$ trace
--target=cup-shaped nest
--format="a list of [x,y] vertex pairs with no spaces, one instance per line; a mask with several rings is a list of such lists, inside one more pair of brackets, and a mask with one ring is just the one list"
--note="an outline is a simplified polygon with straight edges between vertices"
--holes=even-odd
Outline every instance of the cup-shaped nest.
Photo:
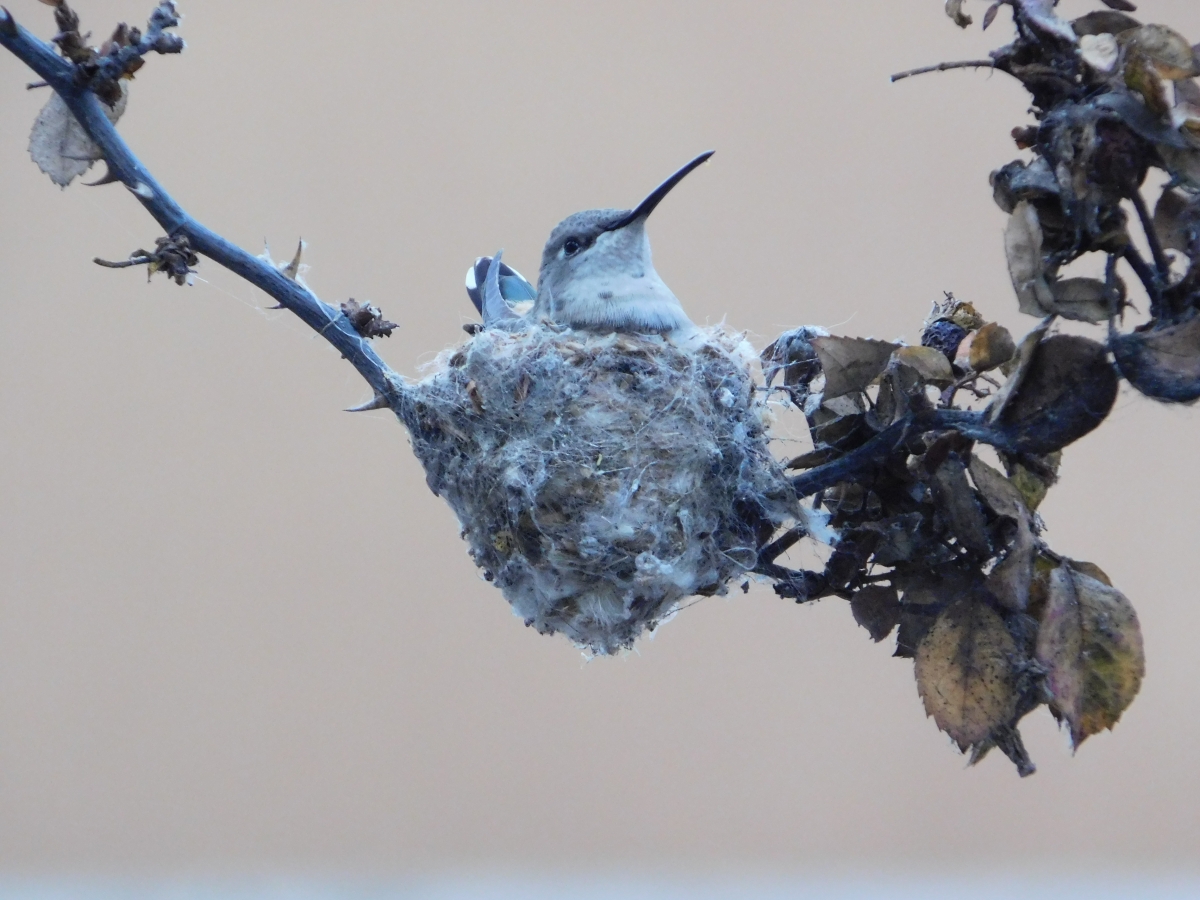
[[433,492],[447,500],[459,518],[474,561],[502,591],[517,615],[544,634],[560,632],[597,655],[616,652],[673,614],[685,597],[725,593],[729,582],[754,567],[758,549],[778,525],[800,514],[793,492],[768,449],[762,396],[753,377],[754,352],[742,338],[716,327],[679,346],[656,336],[584,333],[533,326],[517,333],[486,329],[462,347],[441,354],[427,377],[412,388],[403,416]]

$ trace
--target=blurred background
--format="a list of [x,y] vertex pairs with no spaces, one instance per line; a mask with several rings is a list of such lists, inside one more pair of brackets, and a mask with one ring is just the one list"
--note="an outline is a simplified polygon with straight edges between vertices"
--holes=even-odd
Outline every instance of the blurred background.
[[[923,713],[909,663],[869,640],[837,598],[798,608],[761,585],[693,605],[627,656],[587,660],[565,640],[527,630],[469,561],[452,512],[428,490],[403,430],[387,412],[346,415],[370,390],[332,349],[256,290],[203,260],[194,288],[92,265],[152,245],[159,230],[121,186],[55,188],[27,158],[27,132],[47,93],[23,89],[33,74],[0,52],[0,507],[0,894],[67,897],[86,889],[190,896],[204,884],[226,896],[746,896],[953,896],[957,891],[1102,896],[1200,895],[1200,662],[1195,581],[1200,411],[1159,407],[1125,389],[1105,427],[1067,450],[1061,481],[1041,510],[1055,550],[1100,564],[1138,608],[1149,662],[1141,694],[1113,732],[1090,738],[1076,755],[1043,708],[1022,729],[1039,773],[1022,781],[999,752],[972,769]],[[1010,39],[1008,12],[986,33],[955,28],[937,3],[646,2],[439,3],[194,0],[183,5],[184,55],[152,58],[135,82],[121,132],[151,170],[196,218],[250,250],[288,258],[303,236],[309,283],[325,301],[370,300],[402,326],[377,349],[411,377],[475,317],[461,284],[469,262],[496,250],[533,280],[551,226],[579,208],[630,205],[699,150],[719,151],[660,207],[649,224],[657,268],[698,323],[727,319],[759,345],[805,322],[848,334],[915,341],[930,304],[948,289],[1021,335],[1035,322],[1016,313],[987,173],[1019,155],[1008,132],[1026,120],[1027,94],[1006,75],[956,70],[888,84],[890,72],[982,54]],[[152,0],[76,0],[98,43],[118,20],[144,24]],[[1196,0],[1143,0],[1139,14],[1200,40]],[[53,13],[35,0],[9,0],[16,20],[48,39]],[[1101,4],[1063,0],[1068,18]]]

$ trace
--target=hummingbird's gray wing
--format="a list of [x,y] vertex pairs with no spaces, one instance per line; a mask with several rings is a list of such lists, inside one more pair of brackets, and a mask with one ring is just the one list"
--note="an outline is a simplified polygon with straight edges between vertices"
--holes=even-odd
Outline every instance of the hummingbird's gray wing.
[[[521,274],[506,264],[501,262],[498,275],[500,295],[511,304],[536,299],[536,290]],[[465,282],[468,295],[478,312],[483,315],[483,290],[492,261],[492,257],[479,257],[467,272]]]
[[482,291],[481,311],[484,327],[494,327],[503,323],[522,320],[511,308],[501,289],[501,276],[504,266],[501,259],[503,250],[499,250],[489,264]]

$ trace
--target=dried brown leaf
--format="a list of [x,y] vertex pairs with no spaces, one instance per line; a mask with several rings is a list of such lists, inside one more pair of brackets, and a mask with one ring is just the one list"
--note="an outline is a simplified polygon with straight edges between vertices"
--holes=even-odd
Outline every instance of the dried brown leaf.
[[963,547],[982,556],[990,555],[992,550],[985,519],[966,477],[966,467],[956,455],[949,455],[933,474],[931,484],[934,503],[945,518],[953,535]]
[[824,395],[828,399],[864,389],[884,371],[898,345],[880,340],[834,336],[823,336],[811,338],[811,344],[816,352],[826,376]]
[[1094,563],[1074,559],[1066,560],[1066,561],[1074,571],[1099,581],[1107,586],[1112,587],[1112,581],[1102,569]]
[[1158,121],[1170,111],[1171,104],[1168,92],[1168,83],[1152,60],[1136,50],[1129,52],[1124,65],[1124,79],[1127,87],[1142,98],[1146,108],[1150,110]]
[[1016,354],[1016,346],[1009,331],[996,323],[988,323],[972,335],[967,354],[967,364],[972,371],[979,372],[988,371],[1001,365],[1011,359]]
[[1097,427],[1109,413],[1117,396],[1119,380],[1109,361],[1106,346],[1079,336],[1056,334],[1040,342],[1019,386],[995,421],[1008,433],[1012,448],[1025,453],[1042,454],[1051,453],[1073,442]]
[[1177,250],[1186,253],[1188,249],[1188,226],[1200,228],[1200,204],[1191,216],[1187,215],[1191,204],[1191,198],[1183,192],[1176,189],[1164,190],[1157,203],[1154,213],[1154,228],[1164,248]]
[[1015,669],[1016,645],[999,615],[984,603],[974,598],[964,598],[943,611],[916,649],[915,670],[918,689],[927,713],[963,750],[987,740],[994,730],[1010,722],[1016,712]]
[[1110,342],[1117,365],[1124,377],[1138,390],[1146,395],[1160,400],[1189,403],[1200,397],[1200,315],[1194,314],[1182,323],[1114,336]]
[[954,381],[954,374],[949,360],[944,353],[937,349],[927,346],[904,346],[894,351],[894,358],[898,364],[910,367],[926,382],[937,385],[947,385]]
[[1072,21],[1072,27],[1078,36],[1107,34],[1114,35],[1139,27],[1141,23],[1137,20],[1120,12],[1101,10],[1088,13]]
[[[103,157],[98,146],[89,138],[60,95],[53,93],[39,113],[30,134],[29,151],[33,160],[54,183],[64,187],[88,170],[94,162]],[[114,125],[125,111],[128,93],[126,85],[123,81],[121,95],[114,106],[101,105],[106,115]]]
[[1110,302],[1106,285],[1099,280],[1081,277],[1054,281],[1050,283],[1052,302],[1045,312],[1058,314],[1064,318],[1096,324],[1105,321],[1110,317]]
[[1065,563],[1050,572],[1036,651],[1037,660],[1046,670],[1046,683],[1051,695],[1050,708],[1069,725],[1073,745],[1077,747],[1089,736],[1114,725],[1139,691],[1144,672],[1144,650],[1136,613],[1127,598],[1115,589]]
[[1045,264],[1042,253],[1043,233],[1036,208],[1029,201],[1021,200],[1014,208],[1005,231],[1005,249],[1011,281],[1018,298],[1020,311],[1029,315],[1044,316],[1049,312],[1048,307],[1053,304],[1053,295],[1045,276]]
[[868,631],[874,641],[879,642],[886,638],[899,623],[901,610],[897,593],[894,587],[878,585],[869,585],[856,592],[851,600],[851,610],[856,622]]
[[970,593],[970,584],[962,578],[952,575],[931,581],[923,579],[912,583],[902,582],[893,582],[902,592],[900,625],[896,637],[896,648],[893,655],[902,658],[914,658],[920,643],[932,628],[938,615],[957,599]]
[[973,455],[969,467],[972,480],[987,505],[998,515],[1012,519],[1016,524],[1016,532],[1004,558],[993,567],[986,580],[988,588],[1004,607],[1016,611],[1027,609],[1033,572],[1035,545],[1031,516],[1019,489],[999,471]]
[[785,386],[794,388],[808,385],[820,372],[820,364],[810,341],[815,337],[828,336],[828,331],[817,326],[802,326],[784,333],[764,349],[760,355],[767,384],[771,384],[775,376],[782,370]]
[[1036,543],[1028,515],[1018,521],[1013,539],[1001,560],[995,564],[988,574],[985,582],[988,589],[1001,605],[1006,609],[1018,612],[1028,609],[1036,552]]
[[1057,471],[1061,463],[1061,451],[1037,459],[1045,465],[1036,469],[1028,467],[1018,460],[1006,458],[1005,464],[1009,479],[1019,492],[1029,510],[1035,512],[1047,494],[1049,487],[1053,485],[1057,479]]
[[1200,82],[1194,79],[1184,79],[1173,82],[1174,92],[1174,102],[1170,117],[1172,126],[1180,130],[1185,137],[1196,146],[1200,148]]
[[992,24],[1002,4],[1002,0],[997,0],[986,10],[982,23],[982,29],[985,30]]
[[1011,401],[1030,368],[1041,340],[1048,330],[1051,320],[1046,319],[1028,333],[1023,339],[1010,363],[1011,367],[1006,366],[1004,370],[1008,377],[996,398],[987,408],[987,420],[995,423]]
[[877,522],[868,523],[863,527],[876,532],[881,536],[875,549],[873,559],[879,565],[893,565],[898,562],[910,560],[929,541],[920,533],[925,521],[922,513],[910,513],[891,517]]
[[1179,183],[1194,191],[1200,191],[1200,149],[1190,147],[1185,149],[1178,148],[1160,143],[1157,148],[1164,161],[1171,176]]
[[1029,513],[1021,492],[1004,474],[973,454],[969,464],[970,475],[983,500],[994,513],[1018,521],[1029,518]]
[[1149,24],[1121,33],[1120,40],[1130,58],[1136,56],[1146,61],[1159,77],[1169,80],[1189,78],[1200,74],[1196,67],[1196,60],[1191,44],[1180,34],[1167,26],[1156,24]]
[[[378,337],[390,337],[393,331],[398,325],[383,318],[382,312],[370,303],[361,304],[352,298],[345,303],[341,304],[341,309],[357,333],[364,338],[371,339]],[[301,252],[297,250],[297,261]]]
[[964,0],[946,0],[945,9],[946,15],[952,19],[960,28],[968,28],[973,22],[973,18],[962,10]]

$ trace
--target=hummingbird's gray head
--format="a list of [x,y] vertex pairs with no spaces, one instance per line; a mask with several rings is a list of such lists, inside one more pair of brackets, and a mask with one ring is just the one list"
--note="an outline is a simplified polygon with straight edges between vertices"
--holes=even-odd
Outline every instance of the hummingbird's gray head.
[[665,181],[632,210],[601,209],[582,211],[566,218],[554,229],[544,249],[539,277],[537,299],[532,315],[574,327],[603,331],[668,332],[683,328],[694,329],[678,301],[654,270],[645,225],[646,219],[662,199],[681,179],[712,155],[710,151],[693,160]]

